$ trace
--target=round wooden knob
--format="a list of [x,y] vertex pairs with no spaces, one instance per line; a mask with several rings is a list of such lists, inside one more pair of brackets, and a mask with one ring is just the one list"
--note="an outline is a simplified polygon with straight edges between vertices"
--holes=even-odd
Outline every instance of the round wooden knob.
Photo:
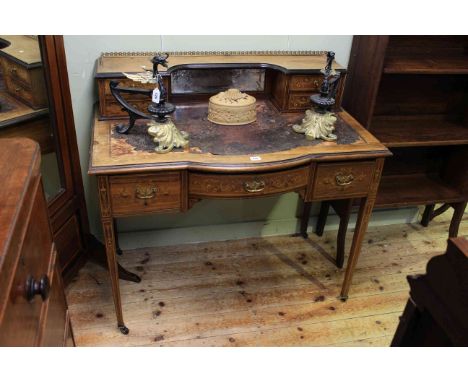
[[43,275],[39,280],[35,280],[32,276],[29,277],[26,284],[26,296],[28,301],[32,301],[35,295],[40,295],[43,301],[44,301],[48,298],[50,290],[50,283],[49,279],[47,275]]

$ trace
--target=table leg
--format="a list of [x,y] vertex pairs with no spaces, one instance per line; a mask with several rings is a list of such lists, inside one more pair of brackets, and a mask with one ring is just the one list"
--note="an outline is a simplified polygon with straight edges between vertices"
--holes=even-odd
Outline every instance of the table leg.
[[454,210],[449,229],[449,236],[450,238],[458,236],[458,232],[460,223],[463,217],[464,212],[467,206],[467,202],[465,201],[463,202],[457,203],[453,203],[452,206]]
[[99,176],[98,179],[99,195],[101,215],[101,219],[103,227],[104,239],[107,260],[110,277],[118,327],[123,334],[129,334],[129,329],[124,325],[119,282],[118,265],[116,255],[116,246],[114,232],[114,222],[112,217],[112,213],[109,190],[108,177],[106,176]]
[[317,221],[315,233],[319,236],[322,236],[324,231],[324,227],[325,227],[329,211],[330,206],[330,202],[328,201],[322,201],[321,204],[320,210]]
[[117,223],[115,217],[113,220],[113,227],[115,240],[116,246],[116,252],[118,255],[122,255],[123,253],[123,252],[120,247],[118,238]]
[[361,199],[359,211],[354,233],[350,252],[348,260],[343,283],[341,293],[339,298],[343,301],[347,300],[354,270],[357,263],[363,241],[374,205],[382,171],[384,159],[377,159],[372,181],[367,197]]
[[346,235],[352,207],[353,199],[348,200],[344,201],[342,207],[339,212],[340,221],[339,226],[337,237],[337,249],[336,264],[338,268],[342,268],[344,263],[344,255],[345,249]]
[[307,238],[308,238],[307,230],[308,226],[312,202],[304,202],[304,205],[301,220],[300,233],[302,237]]
[[425,227],[427,227],[432,219],[433,211],[434,213],[435,204],[428,204],[430,205],[426,205],[425,207],[421,221],[421,225]]

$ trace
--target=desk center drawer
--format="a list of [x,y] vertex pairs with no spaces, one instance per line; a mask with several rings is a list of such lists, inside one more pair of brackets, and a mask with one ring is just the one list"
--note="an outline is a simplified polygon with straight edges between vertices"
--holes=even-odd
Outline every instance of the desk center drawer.
[[236,175],[224,174],[189,173],[189,196],[196,197],[225,198],[234,197],[251,197],[281,193],[297,190],[306,187],[308,180],[309,167],[302,167],[296,169],[278,172],[251,174]]
[[178,172],[170,172],[153,175],[111,176],[109,179],[112,208],[114,216],[127,216],[145,213],[180,211],[182,202],[181,181],[181,174]]
[[318,164],[315,177],[313,191],[313,199],[325,200],[330,199],[353,197],[361,197],[367,195],[373,176],[375,166],[375,162],[371,161],[363,162],[324,163]]

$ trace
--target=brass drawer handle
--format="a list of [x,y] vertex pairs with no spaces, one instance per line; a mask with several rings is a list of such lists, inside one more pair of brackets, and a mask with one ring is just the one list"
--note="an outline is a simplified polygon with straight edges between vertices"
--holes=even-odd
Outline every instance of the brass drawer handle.
[[319,84],[318,80],[314,80],[313,85],[316,87],[314,88],[319,88]]
[[354,177],[353,174],[351,174],[345,175],[340,173],[336,175],[335,180],[337,185],[340,186],[344,186],[349,185],[354,181]]
[[18,88],[15,88],[15,92],[18,93],[22,90],[20,87],[16,87]]
[[17,69],[15,68],[11,68],[10,71],[11,74],[16,75],[17,73]]
[[157,188],[153,186],[146,186],[141,187],[137,186],[135,190],[135,197],[139,199],[151,199],[155,197],[157,192]]
[[264,181],[263,180],[255,179],[253,181],[249,182],[247,181],[243,183],[244,189],[246,191],[250,193],[254,193],[263,191],[264,190],[266,185]]

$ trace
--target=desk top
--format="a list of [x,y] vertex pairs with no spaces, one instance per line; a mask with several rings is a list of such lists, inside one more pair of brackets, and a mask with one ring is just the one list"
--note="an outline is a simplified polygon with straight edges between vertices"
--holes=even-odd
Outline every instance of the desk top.
[[307,141],[303,134],[295,133],[291,128],[293,124],[301,122],[305,113],[279,113],[269,100],[258,100],[257,105],[257,122],[241,126],[223,126],[207,121],[207,104],[203,102],[178,103],[173,119],[178,128],[190,134],[189,147],[164,154],[154,153],[154,144],[146,131],[146,121],[141,119],[127,135],[115,133],[115,127],[126,120],[112,120],[100,121],[95,117],[90,153],[89,174],[115,174],[182,169],[228,173],[268,171],[290,168],[315,160],[325,161],[347,159],[373,158],[391,155],[386,148],[345,111],[338,112],[335,132],[338,136],[337,142],[325,142],[321,140]]

